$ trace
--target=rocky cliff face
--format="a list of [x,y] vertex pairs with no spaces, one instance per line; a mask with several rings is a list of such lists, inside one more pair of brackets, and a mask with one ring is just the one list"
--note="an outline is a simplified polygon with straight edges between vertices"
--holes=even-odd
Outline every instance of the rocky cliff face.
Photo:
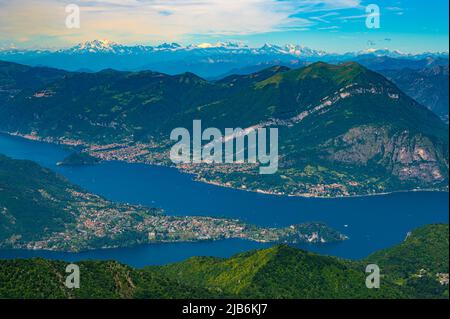
[[408,131],[394,133],[387,127],[361,126],[350,129],[347,133],[329,141],[323,145],[327,153],[326,157],[330,160],[342,163],[360,165],[378,164],[402,181],[408,181],[426,184],[437,184],[443,182],[448,174],[448,162],[446,159],[445,151],[428,138],[420,134],[415,134]]

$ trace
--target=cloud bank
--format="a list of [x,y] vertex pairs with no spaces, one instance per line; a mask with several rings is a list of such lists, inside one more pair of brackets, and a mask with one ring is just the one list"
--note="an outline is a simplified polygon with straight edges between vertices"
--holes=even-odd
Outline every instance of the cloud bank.
[[[30,0],[18,0],[12,1],[0,0],[0,32],[4,37],[1,41],[21,42],[26,43],[32,41],[73,44],[87,39],[105,38],[124,43],[138,43],[162,40],[179,40],[191,35],[245,35],[296,29],[300,30],[329,22],[325,20],[335,15],[341,10],[361,7],[361,0],[77,0]],[[72,3],[81,6],[81,29],[66,29],[65,24],[65,6]]]

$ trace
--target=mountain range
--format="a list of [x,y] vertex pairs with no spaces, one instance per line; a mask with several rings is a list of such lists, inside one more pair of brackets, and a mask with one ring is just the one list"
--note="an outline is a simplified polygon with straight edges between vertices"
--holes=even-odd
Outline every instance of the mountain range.
[[323,61],[332,63],[384,58],[395,60],[411,60],[410,64],[416,61],[429,59],[438,60],[448,60],[448,52],[436,53],[408,54],[396,50],[380,49],[370,49],[362,51],[339,54],[316,50],[300,45],[290,44],[284,45],[266,44],[258,48],[253,48],[243,44],[230,42],[206,43],[186,46],[175,43],[166,43],[156,46],[141,45],[129,46],[119,44],[106,40],[95,40],[82,43],[70,48],[55,50],[32,50],[6,49],[0,50],[0,60],[15,62],[36,66],[45,66],[63,69],[71,71],[85,71],[94,72],[109,68],[126,71],[135,71],[150,70],[174,75],[179,73],[190,72],[206,78],[216,78],[233,70],[257,65],[278,64],[286,64],[292,67],[298,67],[311,62]]
[[[173,75],[185,73],[193,73],[209,80],[218,80],[234,74],[246,75],[261,71],[272,66],[285,66],[291,68],[300,68],[319,61],[335,64],[350,62],[357,62],[369,69],[383,74],[408,93],[420,91],[420,97],[409,94],[447,121],[448,116],[448,89],[443,89],[439,82],[442,77],[427,77],[428,83],[421,83],[421,74],[430,68],[447,67],[449,63],[448,52],[435,53],[429,52],[418,54],[403,53],[397,50],[381,49],[370,49],[339,54],[316,50],[300,45],[288,44],[283,46],[271,44],[266,44],[258,48],[253,48],[241,43],[228,42],[206,43],[185,46],[177,43],[165,43],[156,46],[142,45],[128,46],[105,40],[95,40],[82,43],[70,48],[55,50],[34,50],[0,49],[0,60],[15,62],[33,66],[49,67],[71,71],[88,72],[96,72],[106,69],[112,69],[126,71],[144,71],[148,70]],[[426,84],[426,93],[420,86]],[[408,72],[409,70],[422,71],[418,73]],[[406,88],[404,80],[408,81]],[[408,73],[407,79],[404,73]]]
[[0,66],[0,89],[5,97],[0,102],[0,129],[7,132],[60,143],[83,146],[85,151],[98,158],[171,165],[168,154],[171,145],[170,132],[177,127],[191,128],[193,119],[201,119],[205,127],[227,128],[278,127],[280,138],[280,158],[278,174],[262,176],[258,174],[256,165],[188,165],[181,169],[196,175],[198,179],[238,188],[282,194],[310,196],[340,196],[368,194],[417,189],[448,189],[448,126],[429,110],[401,91],[398,87],[381,75],[353,62],[335,65],[319,62],[298,69],[276,66],[248,75],[233,75],[218,81],[208,81],[189,72],[173,76],[150,71],[126,72],[107,70],[96,73],[74,73],[43,68],[35,68],[4,62]]
[[448,123],[449,107],[449,67],[448,64],[443,66],[439,65],[418,69],[412,69],[408,68],[397,70],[381,70],[380,72],[397,85],[400,89],[420,103],[426,106],[442,118]]
[[[362,260],[352,261],[318,255],[282,245],[263,250],[252,251],[234,256],[228,259],[204,257],[194,257],[183,262],[164,266],[134,269],[116,262],[108,261],[93,261],[79,262],[81,277],[80,289],[67,289],[64,285],[66,262],[39,259],[18,260],[0,260],[0,298],[66,299],[85,298],[163,299],[168,298],[186,299],[191,298],[266,298],[299,298],[303,299],[326,298],[386,299],[395,298],[435,298],[448,299],[448,225],[429,225],[413,231],[404,242],[394,247],[376,253]],[[365,284],[367,274],[365,270],[368,264],[377,264],[381,271],[380,289],[368,289]]]
[[144,45],[136,45],[132,46],[119,44],[108,40],[95,40],[84,42],[69,48],[54,50],[46,50],[8,49],[4,48],[0,50],[4,54],[25,54],[32,53],[36,54],[59,53],[72,54],[109,53],[121,55],[138,54],[144,52],[173,51],[183,51],[218,52],[234,54],[246,51],[255,54],[282,54],[308,58],[309,57],[340,56],[346,57],[369,56],[375,56],[380,57],[385,56],[393,58],[408,58],[417,60],[432,56],[438,56],[443,57],[448,56],[448,52],[427,52],[419,54],[404,53],[398,50],[380,49],[370,49],[353,52],[343,53],[345,54],[330,53],[320,50],[315,50],[301,45],[293,44],[279,45],[267,43],[258,48],[254,48],[239,42],[224,42],[193,44],[185,46],[177,43],[164,43],[156,46]]
[[[375,57],[371,56],[367,57],[362,56],[354,59],[360,64],[371,70],[381,73],[399,87],[403,91],[420,103],[428,108],[441,117],[448,124],[449,104],[448,94],[449,90],[448,83],[449,79],[448,68],[448,59],[444,58],[430,58],[416,60],[406,59],[392,58],[385,56]],[[292,67],[291,63],[281,63],[277,61],[270,62],[234,69],[216,78],[218,80],[233,75],[246,75],[258,72],[270,67],[279,66]],[[297,68],[309,65],[311,63],[305,62],[299,62],[295,67]],[[334,61],[335,64],[340,64],[340,61]]]

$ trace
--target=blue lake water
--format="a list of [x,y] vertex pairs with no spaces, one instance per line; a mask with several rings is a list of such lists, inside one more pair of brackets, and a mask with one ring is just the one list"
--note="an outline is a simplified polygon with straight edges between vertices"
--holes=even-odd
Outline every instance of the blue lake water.
[[[321,221],[349,236],[350,240],[340,243],[321,245],[312,245],[302,244],[298,247],[319,253],[353,259],[362,258],[377,250],[389,247],[402,241],[408,232],[422,225],[434,223],[449,223],[449,204],[448,193],[434,192],[420,192],[398,193],[388,195],[332,199],[316,199],[268,195],[235,190],[197,182],[189,175],[183,174],[172,168],[117,162],[105,162],[95,166],[75,167],[59,167],[55,164],[72,152],[62,147],[0,134],[0,153],[19,159],[32,160],[63,175],[71,181],[90,191],[112,200],[163,208],[168,215],[206,215],[238,218],[247,222],[259,225],[280,227],[303,222]],[[136,267],[177,262],[193,256],[207,256],[228,257],[236,253],[252,249],[267,247],[271,245],[239,240],[227,240],[214,242],[186,243],[149,245],[130,248],[101,250],[79,253],[70,253],[12,250],[0,250],[0,258],[39,257],[72,261],[91,259],[116,260]]]

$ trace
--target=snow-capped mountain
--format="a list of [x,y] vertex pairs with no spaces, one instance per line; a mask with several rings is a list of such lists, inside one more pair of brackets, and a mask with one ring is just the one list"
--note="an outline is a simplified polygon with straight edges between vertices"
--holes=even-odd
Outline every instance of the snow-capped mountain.
[[186,49],[190,50],[203,49],[224,49],[233,50],[248,49],[250,48],[246,45],[240,42],[234,42],[228,41],[230,42],[224,42],[208,43],[192,44],[187,46]]
[[88,41],[83,43],[81,43],[72,48],[68,50],[65,51],[67,51],[75,53],[85,53],[90,52],[88,53],[109,52],[114,53],[118,49],[122,48],[122,46],[114,42],[113,42],[106,40],[96,40],[92,41]]
[[293,44],[279,45],[267,43],[260,47],[253,48],[239,42],[226,42],[208,43],[192,44],[185,46],[178,43],[164,43],[156,46],[144,45],[124,45],[108,40],[93,40],[78,44],[70,48],[53,51],[49,50],[29,50],[7,49],[0,49],[0,54],[11,53],[28,53],[32,52],[47,53],[58,53],[81,54],[89,53],[104,54],[133,54],[146,52],[167,51],[165,52],[184,51],[207,50],[208,52],[241,53],[264,55],[289,55],[293,57],[318,58],[331,56],[354,57],[366,56],[400,58],[423,58],[441,56],[448,56],[448,52],[436,53],[428,52],[420,54],[416,54],[404,53],[398,50],[382,49],[371,48],[364,50],[342,54],[331,53],[319,50],[316,50],[300,45]]
[[[421,61],[420,66],[448,64],[448,53],[436,53],[408,54],[397,50],[381,49],[371,49],[343,54],[330,53],[295,44],[280,45],[267,43],[260,47],[251,47],[240,42],[221,42],[184,45],[177,43],[164,43],[155,46],[145,45],[125,45],[106,40],[91,40],[68,48],[56,50],[26,50],[12,49],[0,50],[0,60],[15,62],[32,65],[40,65],[64,69],[72,71],[97,71],[108,68],[131,71],[144,70],[150,70],[173,74],[185,72],[192,72],[204,77],[217,77],[233,70],[250,69],[256,66],[275,65],[283,65],[291,67],[297,67],[311,62],[320,61],[335,63],[346,61],[356,61],[366,66],[375,69],[391,68],[414,67],[414,61]],[[405,63],[400,60],[410,61]]]
[[71,48],[58,50],[57,53],[76,54],[132,54],[144,52],[149,52],[153,50],[153,47],[139,45],[133,46],[127,46],[123,45],[107,40],[94,40],[92,41],[87,41],[79,44]]
[[355,53],[352,53],[358,56],[362,56],[369,55],[377,57],[388,56],[386,57],[398,58],[410,56],[410,54],[406,54],[398,50],[390,50],[386,48],[384,49],[380,49],[370,48],[368,49],[359,51]]
[[227,42],[207,43],[193,44],[185,46],[177,43],[165,43],[155,46],[145,46],[141,45],[131,46],[122,45],[108,40],[94,40],[81,43],[71,48],[58,50],[59,53],[80,54],[92,53],[103,54],[139,54],[145,52],[159,52],[190,51],[206,51],[210,53],[250,54],[265,55],[290,55],[294,57],[317,57],[326,56],[327,52],[315,50],[299,45],[289,44],[282,46],[267,43],[258,48],[252,48],[240,42]]
[[316,50],[300,45],[289,44],[284,47],[284,53],[289,54],[300,57],[322,57],[327,55],[328,53],[324,51]]

